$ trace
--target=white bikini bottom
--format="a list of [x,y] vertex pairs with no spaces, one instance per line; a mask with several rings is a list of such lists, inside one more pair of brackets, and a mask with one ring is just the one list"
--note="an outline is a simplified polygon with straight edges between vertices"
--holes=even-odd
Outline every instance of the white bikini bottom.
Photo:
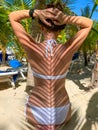
[[28,103],[27,103],[31,110],[31,112],[38,123],[42,125],[57,125],[61,124],[66,120],[69,110],[70,107],[70,103],[66,105],[61,107],[55,107],[57,108],[53,107],[50,108],[48,107],[43,108],[45,107],[40,107],[34,106]]

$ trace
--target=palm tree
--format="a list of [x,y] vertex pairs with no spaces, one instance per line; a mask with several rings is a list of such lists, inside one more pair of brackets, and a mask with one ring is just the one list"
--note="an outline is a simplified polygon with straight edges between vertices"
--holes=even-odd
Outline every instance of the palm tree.
[[[88,53],[90,50],[94,51],[92,50],[95,46],[97,38],[96,35],[98,35],[97,27],[96,29],[95,26],[93,26],[89,35],[85,41],[84,42],[84,43],[81,48],[83,52],[84,58],[84,62],[85,60],[84,65],[87,66],[88,64]],[[81,9],[82,15],[83,16],[90,18],[92,18],[93,14],[95,10],[98,5],[96,1],[98,0],[96,0],[92,2],[94,2],[94,4],[92,9],[91,11],[89,6],[87,6],[83,9]],[[95,24],[95,21],[94,22]]]
[[98,0],[92,0],[94,4],[90,15],[89,18],[92,18],[93,14],[95,11],[98,5]]
[[[0,26],[1,24],[0,29],[0,46],[3,48],[1,48],[3,52],[3,64],[5,61],[6,47],[9,41],[10,37],[10,32],[9,34],[10,30],[8,18],[8,12],[6,8],[7,7],[2,6],[1,2],[0,4]],[[6,23],[6,27],[5,25]]]
[[[98,30],[97,32],[98,28],[98,22],[94,21],[93,24],[93,26],[89,35],[85,41],[82,47],[83,52],[85,61],[85,66],[89,65],[88,64],[88,56],[87,58],[88,54],[88,50],[91,54],[92,53],[96,51],[96,56],[98,53],[98,45],[96,45],[96,43],[98,40],[97,35],[98,37]],[[98,5],[98,0],[93,0],[94,4],[92,9],[90,13],[90,10],[89,6],[87,6],[83,9],[85,10],[82,10],[82,15],[87,17],[92,18],[94,11],[95,13],[96,8]],[[95,64],[93,69],[92,70],[91,84],[90,87],[97,87],[98,83],[97,77],[98,73],[97,74],[98,71],[95,70],[98,70],[98,61],[97,63],[95,59]]]

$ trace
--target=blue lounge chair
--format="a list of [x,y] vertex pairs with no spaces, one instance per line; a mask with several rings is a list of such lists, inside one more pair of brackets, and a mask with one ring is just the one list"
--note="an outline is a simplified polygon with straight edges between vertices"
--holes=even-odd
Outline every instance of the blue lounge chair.
[[0,70],[0,82],[10,82],[10,84],[11,84],[14,89],[15,87],[15,83],[18,75],[18,71],[7,71],[9,70],[4,71]]
[[23,65],[20,61],[16,59],[12,59],[11,61],[10,59],[8,63],[11,68],[11,69],[8,70],[14,70],[18,71],[18,72],[21,76],[23,80],[26,80],[26,77],[24,76],[24,72],[27,72],[27,67]]

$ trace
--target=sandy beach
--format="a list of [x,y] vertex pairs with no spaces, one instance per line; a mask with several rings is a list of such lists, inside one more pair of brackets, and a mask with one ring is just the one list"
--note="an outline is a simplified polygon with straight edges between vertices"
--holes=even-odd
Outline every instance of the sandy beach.
[[[63,126],[59,129],[62,130],[98,130],[98,88],[90,89],[89,91],[88,87],[90,83],[91,73],[91,72],[90,68],[87,67],[82,69],[76,66],[77,69],[75,69],[68,73],[66,82],[66,86],[67,92],[68,92],[72,107],[72,117],[70,121],[68,122],[66,126]],[[0,83],[0,130],[34,130],[34,129],[30,124],[29,125],[25,119],[24,112],[24,107],[26,102],[26,98],[28,94],[27,90],[26,81],[23,82],[21,81],[16,84],[16,89],[14,89],[6,83]]]

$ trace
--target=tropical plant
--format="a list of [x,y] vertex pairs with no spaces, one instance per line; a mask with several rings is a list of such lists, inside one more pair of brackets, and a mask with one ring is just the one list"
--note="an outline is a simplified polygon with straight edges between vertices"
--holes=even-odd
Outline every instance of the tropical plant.
[[[12,10],[25,9],[30,9],[32,7],[40,9],[43,9],[47,3],[48,4],[50,2],[55,2],[59,1],[63,4],[68,5],[72,5],[73,1],[72,3],[72,0],[62,0],[64,1],[60,0],[43,0],[45,1],[39,0],[20,0],[22,1],[14,0],[5,0],[5,4],[3,1],[4,9],[5,7],[8,11],[9,12],[14,11]],[[29,20],[24,20],[23,23],[24,27],[25,27],[27,32],[31,33],[35,39],[40,40],[42,35],[40,31],[40,29],[36,20],[34,20],[31,22],[30,20],[28,21]],[[73,30],[77,30],[72,26],[72,27],[70,26],[65,27],[68,29],[66,30],[70,30],[66,32],[68,33],[66,35],[64,30],[63,32],[62,30],[60,39],[58,38],[63,43],[65,42],[67,38],[68,38],[74,33],[76,32]],[[9,25],[10,31],[9,33],[11,38],[9,39],[12,41],[16,43],[18,48],[16,49],[20,51],[17,52],[22,52],[23,52],[23,51],[18,42],[13,34],[13,32],[10,27]],[[65,13],[70,14],[68,15],[73,15],[73,14],[67,6],[65,6]],[[19,53],[21,54],[17,53],[19,54],[17,55],[23,54],[24,53]],[[33,28],[33,32],[32,30],[31,28]],[[32,23],[30,24],[29,24],[30,22]],[[8,21],[8,16],[7,19]],[[38,26],[35,26],[36,25]],[[71,31],[72,30],[74,31]]]
[[[95,20],[94,23],[90,33],[84,42],[84,43],[81,48],[82,52],[83,50],[84,60],[84,65],[87,66],[88,64],[88,52],[90,55],[92,51],[93,52],[95,49],[95,47],[97,39],[98,32],[97,29],[97,23]],[[84,16],[90,18],[92,17],[95,10],[97,6],[97,0],[95,0],[94,3],[92,10],[90,8],[88,5],[83,9],[81,9],[82,16]]]
[[9,34],[10,30],[8,18],[8,11],[5,6],[2,6],[1,2],[0,5],[0,45],[3,52],[3,64],[5,60],[4,61],[5,57],[7,43],[9,42],[10,36],[10,32]]
[[88,17],[92,18],[93,14],[95,11],[98,5],[98,0],[92,0],[94,4],[92,9],[91,12],[90,16]]
[[[3,9],[4,7],[7,11],[7,15],[6,18],[8,22],[8,28],[6,32],[8,32],[10,37],[9,39],[11,40],[9,42],[15,43],[11,46],[14,47],[14,50],[16,54],[16,57],[21,60],[23,56],[24,58],[25,54],[25,53],[22,47],[15,36],[12,29],[10,24],[8,18],[9,13],[15,10],[23,9],[27,9],[29,5],[29,3],[31,7],[31,4],[33,4],[35,3],[30,0],[29,0],[30,4],[29,2],[28,4],[28,0],[23,1],[23,0],[20,1],[16,0],[5,0],[5,4],[3,1]],[[23,20],[22,23],[25,28],[27,32],[30,32],[29,26],[28,22],[31,20]],[[5,15],[5,11],[3,11],[3,15]],[[5,43],[8,44],[8,42]],[[10,28],[10,32],[9,30]],[[6,46],[5,47],[6,49]]]

